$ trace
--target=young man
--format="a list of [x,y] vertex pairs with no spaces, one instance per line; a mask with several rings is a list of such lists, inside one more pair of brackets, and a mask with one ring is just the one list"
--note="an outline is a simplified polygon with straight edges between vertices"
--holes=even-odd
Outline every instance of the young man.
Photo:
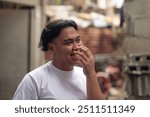
[[[40,46],[44,52],[50,50],[53,54],[53,60],[45,64],[25,75],[24,79],[22,81],[18,87],[14,95],[13,99],[36,100],[41,99],[68,100],[91,99],[104,99],[104,97],[99,86],[95,70],[95,64],[93,55],[87,47],[83,46],[79,33],[77,32],[78,28],[77,24],[74,21],[70,20],[57,20],[50,22],[44,29],[41,35]],[[75,66],[78,65],[82,65],[82,68],[80,67]]]

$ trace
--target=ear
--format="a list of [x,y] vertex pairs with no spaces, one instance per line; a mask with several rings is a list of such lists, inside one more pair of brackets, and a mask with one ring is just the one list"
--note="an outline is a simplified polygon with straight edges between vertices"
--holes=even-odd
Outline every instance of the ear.
[[49,43],[48,45],[48,49],[52,52],[54,52],[54,49],[55,47],[53,43]]

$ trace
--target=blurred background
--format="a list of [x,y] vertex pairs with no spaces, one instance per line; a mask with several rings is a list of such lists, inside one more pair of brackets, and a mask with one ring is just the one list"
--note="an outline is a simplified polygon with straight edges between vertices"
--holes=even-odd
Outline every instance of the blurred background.
[[90,49],[94,55],[96,64],[95,68],[97,73],[99,83],[104,94],[106,95],[107,99],[150,99],[150,21],[150,1],[148,0],[100,0],[0,0],[0,100],[6,100],[11,99],[18,85],[26,73],[50,60],[52,56],[49,52],[44,53],[38,48],[41,32],[45,25],[49,22],[56,19],[72,19],[76,21],[79,26],[79,32],[84,45]]

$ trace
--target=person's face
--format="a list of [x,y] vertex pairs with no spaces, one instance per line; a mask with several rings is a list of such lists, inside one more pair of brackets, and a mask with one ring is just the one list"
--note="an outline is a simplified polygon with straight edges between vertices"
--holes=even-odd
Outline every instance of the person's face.
[[58,62],[56,63],[67,65],[72,66],[76,64],[78,64],[79,60],[78,59],[78,55],[76,55],[75,56],[74,51],[79,51],[79,49],[78,49],[82,44],[81,39],[80,41],[80,36],[76,30],[72,27],[66,27],[68,28],[64,28],[59,35],[54,41],[53,44],[54,48],[53,53],[54,51],[54,61]]

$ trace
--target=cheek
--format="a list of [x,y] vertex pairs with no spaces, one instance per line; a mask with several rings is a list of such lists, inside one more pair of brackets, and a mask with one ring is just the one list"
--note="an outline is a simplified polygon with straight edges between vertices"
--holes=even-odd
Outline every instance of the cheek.
[[72,47],[70,46],[69,46],[66,48],[65,49],[66,54],[70,55],[72,51]]
[[58,55],[64,55],[65,56],[70,55],[70,54],[72,51],[72,47],[70,46],[66,46],[68,47],[63,47],[58,49],[57,52],[58,53],[60,54]]

